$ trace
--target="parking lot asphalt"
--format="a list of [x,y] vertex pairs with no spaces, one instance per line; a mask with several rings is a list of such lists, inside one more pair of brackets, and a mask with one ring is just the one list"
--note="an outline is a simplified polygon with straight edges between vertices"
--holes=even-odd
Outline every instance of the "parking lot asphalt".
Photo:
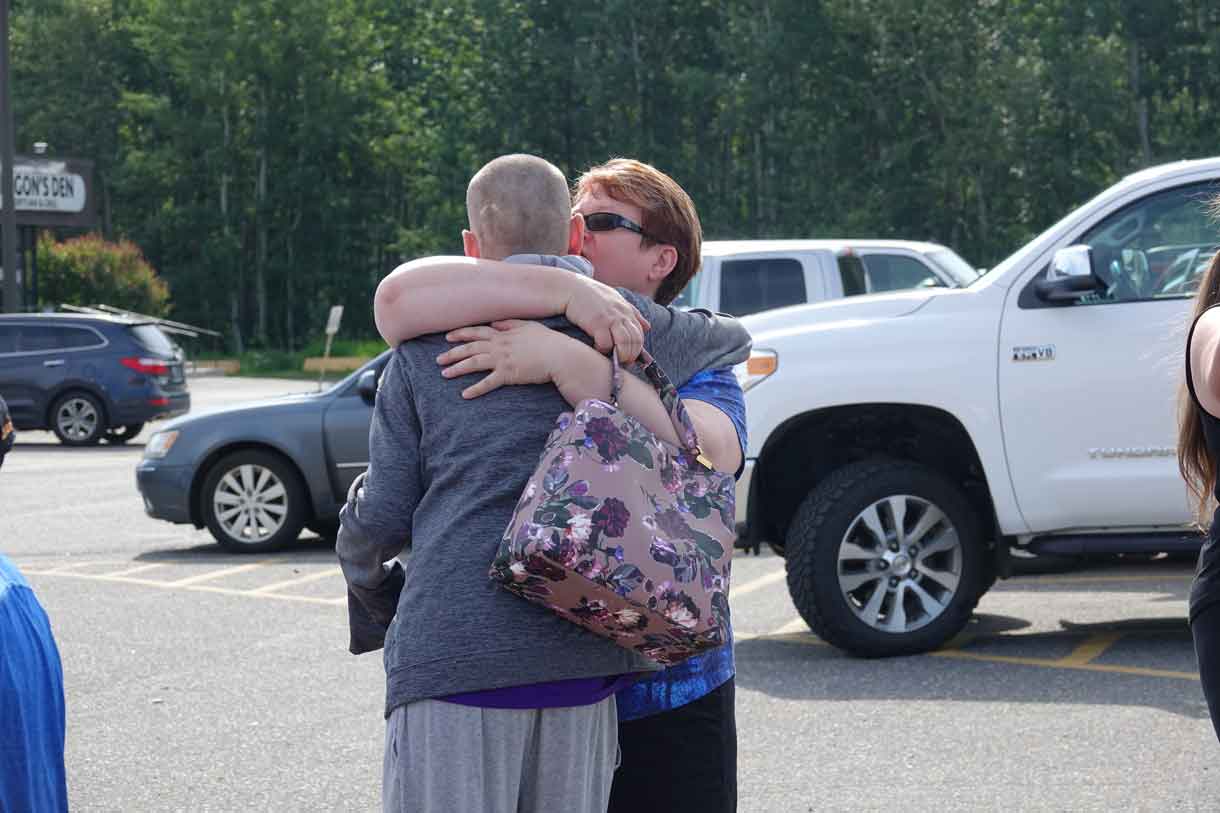
[[[1191,563],[1171,560],[1086,562],[1000,582],[982,601],[967,631],[942,651],[923,656],[883,660],[856,660],[822,643],[807,630],[788,598],[781,559],[767,553],[735,560],[732,599],[736,637],[741,811],[874,810],[1212,810],[1220,808],[1219,746],[1207,718],[1184,614]],[[203,532],[146,518],[133,479],[145,432],[131,447],[70,450],[27,432],[0,473],[0,548],[24,570],[49,612],[62,654],[67,684],[69,792],[76,810],[371,810],[379,808],[383,681],[380,657],[347,655],[343,582],[329,544],[306,535],[296,549],[252,558],[226,554]],[[204,407],[310,388],[309,382],[202,378],[192,384],[196,404]]]

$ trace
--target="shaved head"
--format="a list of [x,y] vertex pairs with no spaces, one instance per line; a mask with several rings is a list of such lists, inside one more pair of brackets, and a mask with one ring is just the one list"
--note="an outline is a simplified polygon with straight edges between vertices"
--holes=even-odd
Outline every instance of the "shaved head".
[[570,193],[563,172],[542,158],[524,154],[511,154],[494,159],[479,170],[469,182],[466,199],[470,229],[478,238],[482,256],[488,259],[500,259],[520,253],[566,254],[569,243],[569,229],[572,212]]

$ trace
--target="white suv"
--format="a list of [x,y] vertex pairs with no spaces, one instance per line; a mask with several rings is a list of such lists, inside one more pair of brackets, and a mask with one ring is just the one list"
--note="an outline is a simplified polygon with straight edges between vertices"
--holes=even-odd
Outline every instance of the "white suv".
[[754,338],[755,355],[737,370],[746,393],[749,436],[748,464],[737,493],[743,545],[769,542],[786,556],[789,592],[803,618],[823,640],[862,655],[920,652],[940,645],[963,628],[979,598],[1007,568],[1010,545],[1046,552],[1148,552],[1198,549],[1185,487],[1177,473],[1175,411],[1191,297],[1220,237],[1206,206],[1220,190],[1220,158],[1163,165],[1130,176],[1079,208],[966,288],[937,287],[764,312],[742,319]]
[[701,268],[673,304],[678,306],[699,307],[740,317],[761,311],[871,293],[920,288],[956,288],[971,284],[980,273],[947,247],[933,243],[886,240],[737,240],[704,242],[701,254]]

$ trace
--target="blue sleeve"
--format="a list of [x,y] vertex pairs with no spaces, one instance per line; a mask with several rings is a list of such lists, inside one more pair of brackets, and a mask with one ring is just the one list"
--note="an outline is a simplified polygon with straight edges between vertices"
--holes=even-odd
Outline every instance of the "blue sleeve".
[[723,367],[697,373],[685,384],[678,389],[679,396],[684,399],[697,400],[711,404],[726,414],[732,422],[736,430],[744,459],[748,444],[744,399],[742,390],[731,368]]

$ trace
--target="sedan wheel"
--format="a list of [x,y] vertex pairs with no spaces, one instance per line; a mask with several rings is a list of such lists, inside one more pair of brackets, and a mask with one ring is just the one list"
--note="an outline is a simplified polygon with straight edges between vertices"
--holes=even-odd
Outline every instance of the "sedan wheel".
[[90,394],[79,392],[66,394],[56,402],[52,409],[52,430],[63,444],[73,446],[82,446],[93,445],[99,442],[106,430],[106,426],[100,402]]
[[295,540],[305,521],[305,494],[295,470],[279,457],[265,452],[247,451],[229,455],[212,467],[203,490],[204,514],[209,529],[222,547],[235,552],[253,552],[277,549]]

